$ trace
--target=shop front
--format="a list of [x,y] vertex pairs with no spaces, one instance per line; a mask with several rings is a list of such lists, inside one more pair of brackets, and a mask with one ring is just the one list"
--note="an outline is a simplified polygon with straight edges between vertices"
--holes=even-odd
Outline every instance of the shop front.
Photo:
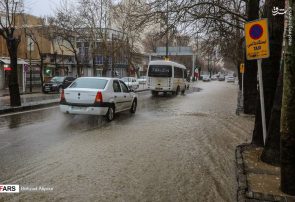
[[[10,59],[8,58],[0,58],[0,89],[8,89],[8,77],[12,69],[12,68],[10,65]],[[28,63],[21,59],[18,59],[17,64],[18,83],[20,88],[24,93],[25,89],[25,72],[27,68]]]

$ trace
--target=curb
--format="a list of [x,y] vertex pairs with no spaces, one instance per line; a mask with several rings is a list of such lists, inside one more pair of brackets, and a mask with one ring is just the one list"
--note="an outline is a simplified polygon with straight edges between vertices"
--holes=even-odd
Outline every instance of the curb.
[[242,144],[237,146],[235,151],[236,161],[236,176],[238,185],[237,194],[237,201],[240,202],[281,202],[293,202],[295,201],[294,197],[290,196],[282,196],[270,194],[255,192],[251,191],[249,188],[247,178],[247,174],[245,169],[244,160],[242,153],[246,150],[250,148],[255,148],[256,146],[249,144]]
[[144,89],[140,90],[136,90],[135,93],[140,92],[149,91],[151,89]]
[[1,109],[0,111],[0,115],[1,115],[9,113],[18,112],[26,110],[38,109],[44,107],[49,106],[53,106],[58,104],[60,102],[58,101],[52,101],[54,102],[46,103],[42,103],[30,105],[24,106],[12,107],[4,109]]
[[242,154],[242,149],[248,145],[244,144],[243,145],[239,145],[237,146],[235,151],[236,161],[236,174],[238,186],[237,193],[237,201],[239,202],[246,201],[246,193],[248,189],[247,179],[246,177],[244,165],[244,160]]

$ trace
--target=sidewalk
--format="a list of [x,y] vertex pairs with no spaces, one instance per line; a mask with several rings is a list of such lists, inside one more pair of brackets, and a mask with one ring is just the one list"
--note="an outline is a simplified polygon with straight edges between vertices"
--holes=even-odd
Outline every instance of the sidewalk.
[[[0,90],[0,114],[2,114],[21,111],[26,110],[34,109],[43,107],[55,105],[59,103],[59,99],[60,95],[57,93],[53,93],[45,94],[41,92],[41,89],[35,88],[34,88],[32,93],[28,93],[30,89],[27,89],[27,93],[21,93],[21,100],[22,106],[14,107],[10,107],[10,98],[8,89],[6,90]],[[148,90],[146,85],[140,85],[138,89],[134,92],[140,92]]]
[[273,166],[265,163],[260,160],[260,156],[262,152],[263,148],[254,146],[249,144],[245,144],[237,146],[236,151],[236,162],[237,172],[236,170],[238,184],[237,201],[257,202],[260,201],[276,201],[293,202],[295,201],[295,197],[283,193],[280,189],[280,167]]

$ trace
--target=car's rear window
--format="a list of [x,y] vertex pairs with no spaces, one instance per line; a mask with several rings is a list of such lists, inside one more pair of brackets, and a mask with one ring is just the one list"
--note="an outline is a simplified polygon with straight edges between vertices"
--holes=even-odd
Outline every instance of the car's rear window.
[[104,89],[108,81],[108,80],[103,79],[89,78],[78,78],[80,79],[76,79],[69,87],[70,88],[82,88],[99,89]]

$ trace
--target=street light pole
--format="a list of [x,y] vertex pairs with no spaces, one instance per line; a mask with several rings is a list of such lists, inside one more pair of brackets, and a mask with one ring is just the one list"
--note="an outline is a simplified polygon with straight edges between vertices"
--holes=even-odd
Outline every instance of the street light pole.
[[166,60],[168,58],[168,54],[169,42],[168,43],[169,37],[168,38],[169,31],[168,26],[169,20],[168,22],[169,18],[168,20],[169,17],[168,12],[168,0],[167,0],[167,4],[166,11],[167,12],[166,15],[166,28],[167,26],[166,35]]
[[31,54],[32,50],[31,45],[32,47],[32,43],[30,40],[29,47],[29,55],[30,63],[29,61],[30,65],[30,93],[32,93],[32,71],[31,58]]

